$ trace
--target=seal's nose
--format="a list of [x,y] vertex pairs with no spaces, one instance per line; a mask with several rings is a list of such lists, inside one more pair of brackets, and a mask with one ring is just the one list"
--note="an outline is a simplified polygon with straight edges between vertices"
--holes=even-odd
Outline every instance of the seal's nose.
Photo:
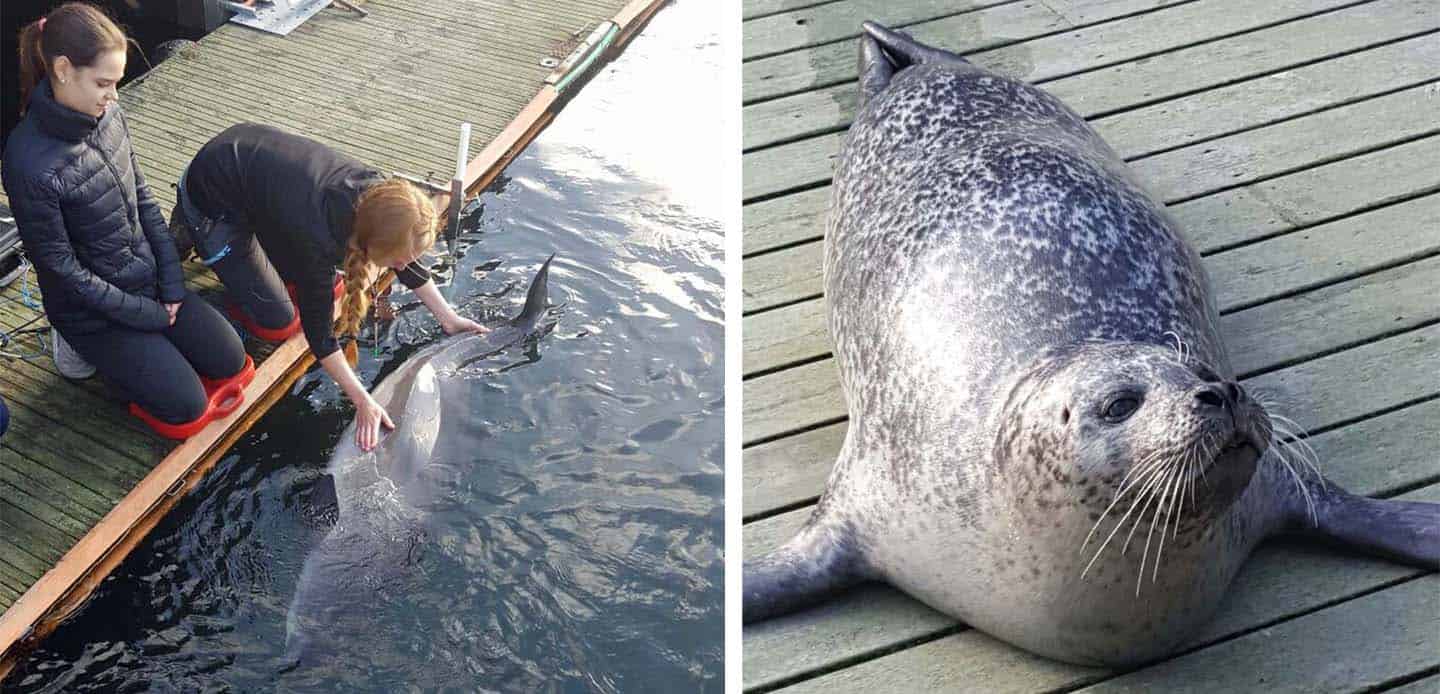
[[1202,406],[1217,408],[1227,408],[1233,400],[1227,399],[1225,390],[1217,384],[1206,384],[1197,390],[1195,396]]
[[1224,382],[1203,384],[1195,391],[1195,397],[1202,409],[1210,408],[1223,409],[1231,409],[1244,398],[1244,391],[1239,385],[1231,381]]

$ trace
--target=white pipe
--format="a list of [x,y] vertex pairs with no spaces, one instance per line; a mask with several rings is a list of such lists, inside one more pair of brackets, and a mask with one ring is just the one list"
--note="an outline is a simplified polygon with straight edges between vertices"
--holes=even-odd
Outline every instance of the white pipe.
[[464,181],[465,170],[468,163],[468,152],[471,135],[471,123],[465,122],[461,124],[461,131],[458,150],[455,178]]

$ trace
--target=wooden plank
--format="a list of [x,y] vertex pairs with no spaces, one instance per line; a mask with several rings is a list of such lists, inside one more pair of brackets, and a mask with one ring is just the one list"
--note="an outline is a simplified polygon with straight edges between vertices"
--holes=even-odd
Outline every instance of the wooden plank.
[[[1229,190],[1211,196],[1169,206],[1169,211],[1197,248],[1207,252],[1335,218],[1380,205],[1440,190],[1440,172],[1431,164],[1440,153],[1440,138],[1429,137]],[[830,191],[829,187],[745,206],[745,250],[749,256],[821,237]]]
[[[1418,24],[1412,7],[1396,5],[1363,6],[1311,18],[1039,84],[1087,118],[1101,117],[1094,125],[1108,140],[1137,120],[1146,124],[1132,135],[1140,154],[1228,132],[1250,123],[1271,122],[1433,79],[1439,37],[1433,34],[1435,19],[1423,14]],[[744,109],[744,149],[750,150],[843,129],[852,122],[858,99],[856,84],[844,84],[750,105]],[[1161,133],[1150,132],[1155,112],[1180,120],[1200,114],[1185,130],[1159,119]],[[1391,43],[1382,42],[1426,31],[1433,32]]]
[[[149,435],[134,418],[124,412],[108,399],[81,388],[69,387],[63,379],[57,378],[34,365],[23,361],[14,361],[4,370],[0,370],[0,382],[7,384],[17,403],[27,405],[44,416],[73,431],[80,432],[100,443],[106,443],[123,449],[135,459],[147,459],[154,452],[145,440]],[[85,416],[65,416],[65,414],[84,412]]]
[[28,573],[3,558],[6,553],[0,551],[0,582],[18,591],[16,597],[29,587],[38,576]]
[[[965,627],[886,586],[874,585],[848,593],[831,605],[824,605],[788,617],[748,626],[744,635],[745,687],[759,688],[821,672],[840,663],[873,657],[917,640],[926,640]],[[1218,642],[1275,621],[1426,573],[1426,571],[1305,543],[1273,541],[1261,546],[1243,567],[1211,623],[1202,628],[1187,648]],[[1071,686],[1104,677],[1103,670],[1076,667],[1028,654],[971,629],[805,682],[786,691],[861,691],[878,685],[882,691],[926,691],[950,689],[954,682],[965,682],[977,691],[1036,691]],[[1440,501],[1440,485],[1432,485],[1398,497],[1411,500]],[[900,609],[915,616],[912,621],[888,620],[887,614]],[[876,628],[856,628],[866,624],[877,624]],[[1356,491],[1374,492],[1357,485]]]
[[842,2],[844,0],[744,0],[742,8],[742,18],[747,19],[762,17],[775,13]]
[[1015,0],[921,0],[901,3],[885,0],[844,0],[835,3],[784,12],[744,22],[742,26],[742,55],[746,61],[807,47],[817,46],[859,37],[862,22],[869,20],[894,29],[900,29],[919,22],[957,15],[994,6],[1013,3]]
[[[804,429],[837,421],[847,414],[833,364],[823,360],[747,381],[743,386],[744,440],[747,445]],[[1413,358],[1425,362],[1440,361],[1440,351],[1425,343],[1435,338],[1435,328],[1423,328],[1405,336],[1391,338],[1302,365],[1296,368],[1260,376],[1250,380],[1258,387],[1288,394],[1299,402],[1316,403],[1316,412],[1342,407],[1341,403],[1328,402],[1309,396],[1322,394],[1318,392],[1295,392],[1294,387],[1318,388],[1321,384],[1311,382],[1322,375],[1316,370],[1334,365],[1373,371],[1376,365],[1366,359]],[[1390,394],[1396,397],[1395,404],[1427,395],[1416,381],[1405,382],[1403,375],[1414,373],[1405,365],[1396,364],[1394,371],[1373,374],[1377,380],[1366,387],[1389,383],[1396,387]],[[1300,413],[1296,419],[1302,426],[1311,427],[1309,413]],[[1324,395],[1353,397],[1355,393],[1330,393]],[[1301,380],[1290,383],[1284,379],[1293,377]]]
[[[1440,88],[1440,82],[1410,88],[1153,155],[1140,157],[1123,140],[1110,143],[1128,161],[1137,179],[1164,201],[1176,202],[1237,185],[1396,144],[1440,131],[1440,127],[1429,110]],[[828,183],[845,134],[837,133],[743,154],[744,194],[747,201]],[[1375,127],[1363,129],[1344,127],[1355,122],[1373,123]],[[1176,169],[1175,161],[1186,161],[1191,170]]]
[[1244,691],[1257,689],[1301,691],[1359,691],[1375,688],[1393,678],[1425,671],[1440,665],[1440,629],[1435,628],[1435,615],[1440,613],[1440,576],[1426,576],[1191,654],[1169,660],[1082,690],[1086,692],[1148,692],[1160,685],[1172,692]]
[[44,547],[17,545],[8,538],[17,538],[21,536],[21,531],[5,522],[4,518],[0,516],[0,555],[4,555],[4,561],[26,576],[32,577],[32,581],[42,575],[46,568],[55,557],[36,556],[47,554]]
[[[1440,238],[1432,232],[1435,225],[1440,225],[1440,196],[1433,194],[1208,256],[1205,262],[1220,310],[1233,311],[1310,288],[1326,285],[1440,252]],[[745,320],[759,319],[767,309],[800,301],[816,304],[822,292],[822,243],[814,242],[746,261],[743,280],[754,289],[744,295],[751,313]],[[787,312],[774,327],[753,337],[773,342],[783,336],[810,340],[805,345],[780,347],[782,351],[798,349],[802,358],[822,354],[830,348],[824,332],[823,315],[817,310]],[[775,355],[756,354],[756,368],[765,369],[777,362]],[[1319,248],[1334,261],[1322,267],[1314,263]],[[815,322],[805,323],[789,322],[802,317]],[[747,372],[751,368],[747,353]]]
[[[1206,0],[1177,3],[1172,0],[1156,4],[1175,5],[1120,21],[1104,21],[1111,16],[1125,17],[1136,9],[1128,3],[1113,3],[1118,13],[1106,16],[1107,5],[1096,12],[1090,26],[1071,31],[1066,19],[1037,2],[1029,8],[1012,4],[920,24],[906,28],[917,40],[974,57],[980,64],[1004,66],[1005,73],[1033,82],[1129,61],[1169,50],[1301,18],[1354,3],[1340,0],[1282,0],[1265,4],[1240,0]],[[855,80],[855,43],[847,41],[747,62],[742,69],[742,93],[746,104]]]
[[40,417],[25,407],[11,407],[12,423],[4,438],[5,447],[45,461],[49,468],[111,498],[117,498],[135,482],[148,472],[148,467],[123,455],[115,455],[103,446],[82,437],[66,436],[44,436],[42,432],[58,427],[51,421]]
[[50,469],[46,463],[39,462],[17,452],[5,442],[0,444],[0,479],[18,488],[32,491],[42,498],[60,500],[64,504],[72,506],[78,517],[89,517],[91,522],[103,515],[112,502],[105,496],[73,480]]
[[[1329,353],[1393,331],[1407,331],[1440,320],[1440,306],[1433,298],[1440,294],[1440,258],[1431,258],[1222,317],[1221,329],[1238,372],[1244,375],[1285,366],[1313,355]],[[812,500],[818,495],[844,437],[845,425],[837,424],[749,449],[745,451],[744,480],[744,515],[748,517]]]

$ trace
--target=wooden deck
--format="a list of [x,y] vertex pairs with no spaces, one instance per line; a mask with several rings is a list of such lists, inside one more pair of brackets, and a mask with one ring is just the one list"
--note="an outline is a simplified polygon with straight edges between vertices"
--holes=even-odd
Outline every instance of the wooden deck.
[[[547,123],[575,86],[562,93],[544,83],[553,70],[540,64],[546,57],[562,58],[599,23],[612,20],[618,27],[611,57],[661,4],[659,0],[574,0],[539,4],[484,0],[439,3],[420,0],[368,0],[365,19],[331,7],[285,38],[229,24],[120,91],[142,170],[168,216],[179,171],[209,138],[235,122],[250,120],[273,124],[320,139],[381,169],[424,176],[433,171],[442,184],[452,176],[460,122],[473,122],[470,163],[464,178],[468,193],[483,187]],[[157,437],[123,410],[96,378],[74,384],[58,376],[49,357],[5,360],[0,369],[0,391],[13,413],[10,428],[0,443],[0,680],[26,649],[55,627],[138,542],[159,517],[288,387],[311,362],[301,336],[278,347],[247,343],[260,369],[243,409],[179,446]],[[0,326],[46,325],[35,309],[25,306],[19,281],[0,292]],[[216,278],[192,263],[186,270],[190,286],[218,299]],[[32,335],[10,348],[34,352],[38,346]],[[40,299],[31,273],[32,299]]]
[[[1084,114],[1170,209],[1203,254],[1222,308],[1222,329],[1246,384],[1285,394],[1332,479],[1363,494],[1440,501],[1440,180],[1440,6],[1431,0],[1192,0],[910,0],[906,2],[746,0],[744,28],[744,552],[751,557],[786,539],[809,515],[845,433],[846,414],[822,317],[821,242],[833,158],[854,112],[856,38],[861,20],[874,19],[965,55],[978,64],[1039,84]],[[744,630],[744,685],[747,691],[1381,691],[1440,691],[1440,575],[1294,543],[1263,546],[1239,576],[1216,620],[1183,654],[1128,674],[1079,668],[1038,658],[998,642],[883,586],[869,585],[814,609]]]

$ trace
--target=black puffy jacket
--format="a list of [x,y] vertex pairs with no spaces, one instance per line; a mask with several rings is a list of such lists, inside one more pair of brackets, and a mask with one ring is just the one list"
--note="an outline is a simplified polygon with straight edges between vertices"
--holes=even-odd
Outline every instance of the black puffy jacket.
[[26,253],[35,266],[49,322],[65,333],[92,333],[117,324],[144,331],[161,331],[169,325],[168,314],[162,303],[180,302],[186,294],[177,252],[161,211],[138,168],[123,115],[117,104],[98,119],[56,103],[47,80],[33,90],[26,114],[8,138],[0,173]]

